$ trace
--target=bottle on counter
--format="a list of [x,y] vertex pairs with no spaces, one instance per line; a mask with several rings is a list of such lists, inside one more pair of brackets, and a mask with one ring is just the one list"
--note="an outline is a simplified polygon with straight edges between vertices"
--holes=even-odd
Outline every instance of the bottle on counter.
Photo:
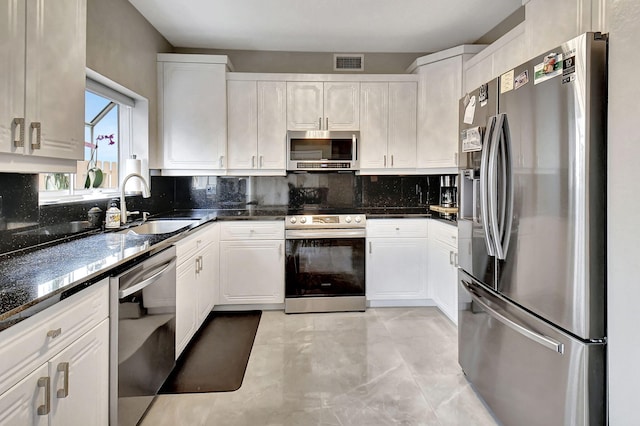
[[121,214],[120,210],[117,206],[117,200],[113,199],[111,202],[109,207],[106,212],[105,227],[108,228],[120,228]]

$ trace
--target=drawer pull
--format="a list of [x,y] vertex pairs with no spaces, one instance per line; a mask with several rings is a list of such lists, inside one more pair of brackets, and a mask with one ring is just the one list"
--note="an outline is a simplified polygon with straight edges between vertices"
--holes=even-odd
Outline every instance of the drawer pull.
[[47,337],[54,339],[60,336],[61,334],[61,328],[56,328],[58,329],[50,330],[47,333]]
[[37,386],[40,388],[44,388],[44,404],[37,407],[37,415],[48,415],[50,411],[50,377],[41,377],[38,379]]
[[63,362],[58,364],[57,369],[58,372],[64,372],[64,385],[62,389],[57,389],[57,398],[66,398],[69,393],[69,362]]

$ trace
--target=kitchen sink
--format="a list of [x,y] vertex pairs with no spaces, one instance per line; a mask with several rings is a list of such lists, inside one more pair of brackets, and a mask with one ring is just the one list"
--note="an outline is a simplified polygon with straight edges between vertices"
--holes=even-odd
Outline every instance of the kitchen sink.
[[197,220],[154,220],[132,227],[119,231],[119,233],[127,234],[131,233],[140,235],[159,234],[163,234],[172,233],[191,226],[197,223]]

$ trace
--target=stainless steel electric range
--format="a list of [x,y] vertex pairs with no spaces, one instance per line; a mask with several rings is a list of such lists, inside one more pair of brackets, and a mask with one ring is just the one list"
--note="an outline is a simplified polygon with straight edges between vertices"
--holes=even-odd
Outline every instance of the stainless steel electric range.
[[286,251],[285,282],[285,313],[356,311],[366,310],[365,285],[365,268],[366,246],[365,237],[366,217],[361,214],[315,214],[300,214],[286,217],[285,226]]

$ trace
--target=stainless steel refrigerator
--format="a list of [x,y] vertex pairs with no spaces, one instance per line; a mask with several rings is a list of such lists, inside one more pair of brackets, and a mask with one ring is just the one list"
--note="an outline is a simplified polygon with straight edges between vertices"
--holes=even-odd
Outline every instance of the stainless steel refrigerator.
[[586,33],[541,55],[471,92],[460,101],[460,124],[461,148],[468,162],[459,179],[459,362],[469,382],[504,425],[606,425],[606,249],[606,77],[607,37],[598,33]]

